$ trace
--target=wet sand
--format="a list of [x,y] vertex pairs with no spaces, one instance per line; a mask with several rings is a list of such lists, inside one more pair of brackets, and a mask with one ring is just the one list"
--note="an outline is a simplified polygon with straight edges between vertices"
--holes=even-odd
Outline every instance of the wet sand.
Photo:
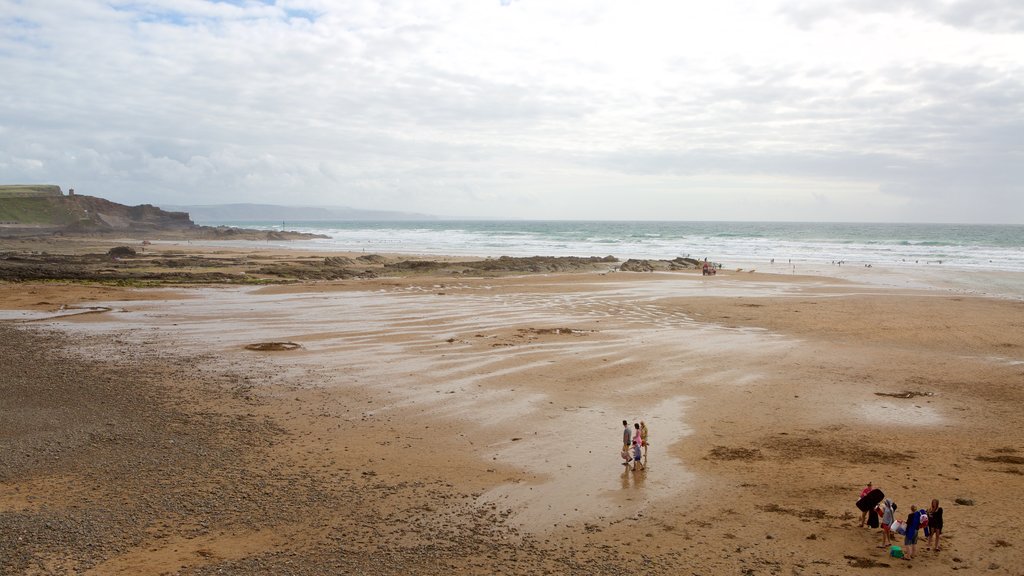
[[[139,381],[149,402],[124,398],[123,422],[151,443],[120,442],[122,460],[137,459],[142,480],[100,475],[104,458],[84,458],[67,419],[26,416],[2,429],[5,444],[34,455],[40,445],[64,447],[55,460],[30,461],[2,469],[4,534],[0,540],[9,571],[117,573],[463,573],[848,574],[883,565],[1016,575],[1024,561],[1016,533],[1024,455],[1024,302],[934,289],[905,289],[842,278],[726,271],[709,279],[697,273],[589,273],[491,278],[386,278],[278,286],[139,290],[42,284],[0,285],[8,347],[33,343],[78,370],[115,370],[104,379],[111,387]],[[946,513],[945,544],[938,554],[921,548],[913,563],[887,558],[878,532],[859,527],[854,501],[868,480],[898,502],[903,514],[938,497]],[[628,472],[618,458],[622,419],[648,421],[652,442],[646,471]],[[39,538],[52,526],[72,525],[84,510],[97,519],[99,546],[71,533],[63,547]],[[151,466],[150,448],[176,438],[189,429],[193,449],[177,455],[174,467]],[[25,382],[53,380],[24,358],[13,362]],[[259,353],[244,347],[260,342],[294,342],[297,350]],[[133,485],[123,503],[108,503],[94,494],[114,493]],[[77,306],[110,308],[90,314],[56,317]],[[95,429],[108,430],[104,405],[95,404]],[[69,382],[60,394],[87,394]],[[19,407],[4,402],[4,423]]]

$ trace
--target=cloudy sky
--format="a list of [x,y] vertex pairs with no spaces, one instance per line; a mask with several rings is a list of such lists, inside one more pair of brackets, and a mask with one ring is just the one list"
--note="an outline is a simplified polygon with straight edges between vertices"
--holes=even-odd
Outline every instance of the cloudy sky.
[[547,219],[803,220],[1024,223],[1024,4],[1018,0],[929,1],[925,0],[749,1],[688,2],[677,0],[234,0],[0,0],[0,183],[52,183],[131,204],[213,204],[243,202],[404,210],[456,217],[513,217]]

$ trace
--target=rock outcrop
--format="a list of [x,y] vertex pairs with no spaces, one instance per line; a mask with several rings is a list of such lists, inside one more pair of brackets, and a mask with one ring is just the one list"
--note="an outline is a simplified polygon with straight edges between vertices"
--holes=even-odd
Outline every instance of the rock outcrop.
[[699,261],[691,258],[678,257],[672,260],[657,260],[629,259],[620,266],[620,271],[635,272],[670,271],[693,269],[699,268],[703,263]]
[[128,206],[97,197],[77,195],[62,198],[69,208],[80,213],[79,220],[71,225],[71,229],[84,231],[95,230],[185,230],[195,228],[196,225],[185,212],[170,212],[148,204]]

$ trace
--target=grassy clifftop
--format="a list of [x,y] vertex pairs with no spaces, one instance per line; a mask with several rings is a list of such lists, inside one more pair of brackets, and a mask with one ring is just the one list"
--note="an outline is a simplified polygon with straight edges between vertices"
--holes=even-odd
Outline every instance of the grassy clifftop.
[[75,204],[67,202],[63,196],[51,197],[5,197],[0,194],[0,222],[10,222],[29,225],[69,226],[81,219],[88,219],[86,213]]
[[60,187],[56,185],[40,185],[36,184],[26,185],[23,184],[19,185],[0,185],[0,199],[11,197],[34,197],[45,196],[52,197],[61,196],[62,192]]

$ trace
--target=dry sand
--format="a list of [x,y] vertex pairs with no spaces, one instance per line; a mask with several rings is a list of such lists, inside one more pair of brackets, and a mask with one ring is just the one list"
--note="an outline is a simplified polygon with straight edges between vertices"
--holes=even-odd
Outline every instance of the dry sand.
[[[497,278],[398,278],[277,286],[137,290],[52,284],[0,284],[4,349],[0,437],[6,457],[0,467],[0,573],[180,574],[497,574],[868,574],[911,566],[934,573],[1022,574],[1024,545],[1018,537],[1024,467],[1024,302],[928,290],[905,290],[837,279],[778,274],[680,272],[543,275]],[[938,497],[945,511],[944,547],[909,562],[887,558],[878,531],[861,528],[853,503],[868,480],[899,502],[901,515]],[[628,472],[618,457],[622,419],[648,421],[651,444],[646,471]],[[246,344],[297,342],[292,351],[258,352]]]

